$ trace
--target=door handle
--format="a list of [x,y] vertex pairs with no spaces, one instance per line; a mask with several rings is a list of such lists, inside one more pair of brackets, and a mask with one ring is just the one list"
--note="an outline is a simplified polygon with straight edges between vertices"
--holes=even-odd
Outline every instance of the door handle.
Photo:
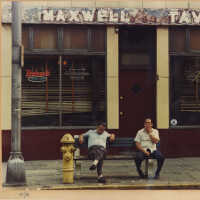
[[125,114],[122,112],[120,112],[120,116],[123,116]]
[[123,100],[125,98],[122,96],[120,96],[120,100]]

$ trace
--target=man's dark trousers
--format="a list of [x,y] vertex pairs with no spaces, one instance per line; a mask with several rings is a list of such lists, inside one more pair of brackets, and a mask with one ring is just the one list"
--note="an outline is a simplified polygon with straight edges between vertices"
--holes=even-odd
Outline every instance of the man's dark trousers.
[[99,177],[102,173],[103,161],[105,159],[106,155],[106,150],[103,146],[95,145],[91,147],[90,147],[88,151],[88,155],[89,159],[94,160],[92,161],[97,160],[99,161],[97,165],[97,173]]
[[[155,151],[154,152],[150,154],[150,158],[156,159],[157,161],[157,169],[155,175],[159,176],[159,174],[161,170],[164,163],[165,158],[164,157],[161,153],[161,152],[157,150]],[[143,174],[141,170],[141,164],[143,160],[147,157],[142,151],[138,151],[140,152],[136,152],[136,155],[135,162],[138,173],[141,175]]]

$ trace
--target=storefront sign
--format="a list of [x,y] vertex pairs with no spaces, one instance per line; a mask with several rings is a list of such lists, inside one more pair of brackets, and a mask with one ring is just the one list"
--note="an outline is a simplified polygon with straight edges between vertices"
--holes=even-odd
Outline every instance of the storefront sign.
[[72,79],[75,80],[83,80],[87,77],[90,76],[90,73],[86,71],[86,68],[76,69],[76,68],[74,69],[71,68],[67,69],[64,73],[64,75],[69,76],[72,81]]
[[[47,7],[43,6],[33,7],[24,5],[23,10],[23,23],[33,23],[40,24],[44,23],[51,24],[57,23],[62,24],[119,24],[128,24],[161,25],[200,25],[200,9],[140,9],[132,8],[134,9],[124,8],[65,8]],[[2,19],[3,23],[11,23],[11,4],[5,4],[3,7],[3,15]]]
[[27,71],[26,69],[26,76],[28,80],[28,81],[33,82],[46,82],[48,76],[50,76],[50,72],[48,71],[42,72],[32,71],[28,69]]

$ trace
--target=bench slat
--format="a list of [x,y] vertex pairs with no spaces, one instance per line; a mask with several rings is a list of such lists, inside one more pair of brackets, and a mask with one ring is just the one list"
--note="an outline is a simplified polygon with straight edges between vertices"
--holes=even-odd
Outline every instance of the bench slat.
[[[115,141],[111,142],[107,142],[107,146],[112,148],[113,147],[132,147],[134,143],[133,138],[116,138]],[[75,140],[75,146],[86,147],[87,147],[87,141],[86,139],[84,143],[80,145],[77,137]]]
[[[107,155],[105,160],[133,160],[135,158],[135,154],[132,154],[128,155]],[[76,160],[89,160],[87,156],[80,156],[78,157],[73,159]]]

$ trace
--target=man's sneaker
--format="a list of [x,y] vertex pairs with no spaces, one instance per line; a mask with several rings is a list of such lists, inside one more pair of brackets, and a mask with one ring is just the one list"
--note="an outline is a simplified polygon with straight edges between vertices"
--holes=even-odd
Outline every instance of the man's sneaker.
[[147,178],[142,171],[140,171],[138,172],[141,179],[143,179]]
[[160,178],[159,174],[154,174],[156,175],[152,178],[158,180]]
[[92,164],[94,165],[91,165],[89,169],[91,170],[95,170],[96,169],[96,165]]
[[103,177],[101,177],[96,180],[100,183],[106,183],[106,179]]
[[143,174],[139,175],[141,179],[147,179],[149,177],[146,175]]

